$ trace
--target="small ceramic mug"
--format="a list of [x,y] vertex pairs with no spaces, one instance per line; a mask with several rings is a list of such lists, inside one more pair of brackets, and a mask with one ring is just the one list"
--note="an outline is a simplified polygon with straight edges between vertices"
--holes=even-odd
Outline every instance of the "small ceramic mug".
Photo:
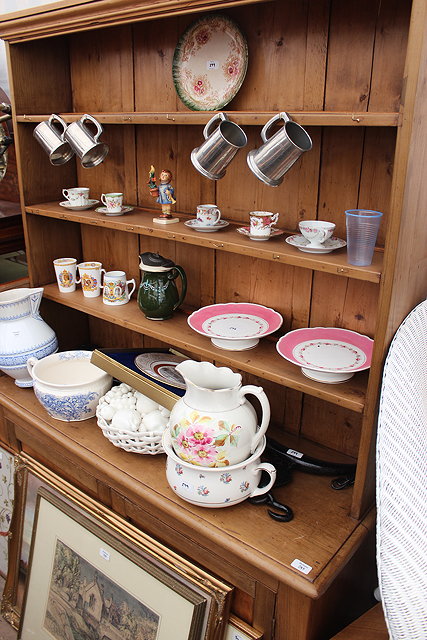
[[102,263],[94,261],[95,262],[84,262],[77,265],[80,278],[76,283],[81,283],[84,297],[97,297],[100,295],[101,287],[101,273],[105,273],[105,269],[102,268]]
[[[104,274],[102,289],[103,289],[103,303],[109,305],[122,305],[127,303],[135,289],[136,285],[135,279],[127,280],[125,271],[109,271]],[[133,285],[130,293],[128,285]]]
[[107,209],[109,213],[120,213],[122,209],[123,197],[123,193],[107,193],[101,195],[101,200]]
[[250,236],[269,237],[271,234],[273,229],[273,225],[277,223],[279,215],[278,213],[273,213],[265,211],[251,211],[250,214]]
[[213,204],[205,204],[201,205],[198,205],[196,211],[197,222],[205,226],[210,226],[214,225],[218,223],[221,217],[221,213],[219,209]]
[[62,293],[74,292],[76,288],[76,276],[77,260],[74,258],[57,258],[53,262],[59,290]]
[[332,235],[336,225],[330,222],[315,220],[310,220],[306,221],[302,221],[298,224],[302,235],[310,242],[309,246],[320,248],[325,241],[329,239]]
[[85,187],[77,187],[75,188],[63,189],[62,192],[63,196],[68,200],[71,205],[76,206],[84,206],[88,204],[89,200],[89,193],[90,189]]

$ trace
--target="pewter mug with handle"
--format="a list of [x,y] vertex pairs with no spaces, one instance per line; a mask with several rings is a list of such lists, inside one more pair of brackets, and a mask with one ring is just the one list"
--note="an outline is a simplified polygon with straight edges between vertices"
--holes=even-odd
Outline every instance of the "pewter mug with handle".
[[[191,160],[196,169],[203,175],[212,180],[217,180],[223,177],[225,174],[227,166],[236,154],[238,150],[247,144],[247,137],[243,130],[236,124],[228,119],[225,113],[219,112],[212,117],[206,125],[203,132],[205,140],[199,147],[194,149],[191,153]],[[220,119],[219,125],[212,131],[213,125]]]
[[[99,141],[99,137],[103,131],[101,124],[92,116],[88,114],[84,114],[79,120],[72,123],[68,126],[64,133],[65,140],[68,141],[80,159],[83,167],[88,168],[96,166],[104,160],[109,150],[108,145]],[[96,129],[95,136],[86,125],[85,122],[90,122],[95,125]]]
[[[312,148],[312,140],[303,127],[293,121],[286,112],[281,112],[269,120],[261,131],[261,137],[264,143],[260,148],[250,151],[247,157],[248,164],[255,176],[269,186],[278,186],[282,181],[284,175],[300,157],[304,153]],[[279,120],[283,120],[284,124],[274,135],[268,138],[267,134],[272,125]]]
[[[73,157],[74,152],[69,143],[62,138],[68,126],[63,119],[57,114],[52,114],[47,121],[40,122],[35,128],[33,132],[33,136],[40,144],[49,156],[50,161],[52,165],[61,165],[65,163]],[[54,124],[59,123],[61,130]]]

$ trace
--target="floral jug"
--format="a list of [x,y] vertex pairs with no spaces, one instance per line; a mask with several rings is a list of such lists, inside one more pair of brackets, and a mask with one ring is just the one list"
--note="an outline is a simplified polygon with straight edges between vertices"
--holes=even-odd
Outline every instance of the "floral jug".
[[[171,412],[169,426],[173,449],[180,458],[195,465],[210,467],[218,467],[237,464],[249,458],[256,448],[267,429],[270,418],[270,404],[262,388],[252,385],[241,386],[241,375],[225,367],[217,367],[210,363],[187,360],[177,364],[176,369],[184,378],[186,385],[186,393],[174,406]],[[245,397],[248,393],[258,397],[262,411],[261,425],[257,431],[257,415],[255,410]]]
[[15,379],[15,384],[20,387],[31,387],[33,382],[26,365],[28,358],[32,356],[40,359],[56,351],[59,346],[55,332],[43,320],[38,312],[44,288],[19,288],[5,291],[0,294],[0,370]]

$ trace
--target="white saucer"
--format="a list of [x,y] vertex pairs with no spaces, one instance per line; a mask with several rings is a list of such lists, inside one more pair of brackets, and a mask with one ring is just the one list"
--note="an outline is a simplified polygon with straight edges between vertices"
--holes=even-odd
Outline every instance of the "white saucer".
[[73,205],[68,201],[59,202],[59,205],[70,210],[77,211],[86,210],[90,208],[99,203],[99,200],[93,199],[89,199],[87,204],[85,205]]
[[229,221],[221,220],[213,225],[204,225],[200,223],[196,220],[188,220],[183,223],[190,228],[202,232],[214,232],[222,229],[230,225]]
[[309,253],[313,253],[320,254],[328,253],[346,246],[347,243],[343,239],[332,237],[324,242],[322,247],[310,247],[309,242],[304,236],[297,234],[299,235],[293,235],[284,239],[289,244],[296,247],[301,251]]
[[105,207],[98,207],[95,211],[112,217],[115,216],[120,216],[133,210],[133,206],[122,206],[121,211],[116,213],[110,213],[108,212],[108,208],[104,206]]
[[266,241],[271,238],[276,237],[283,234],[285,232],[280,229],[272,229],[270,236],[255,236],[250,234],[250,227],[246,226],[247,227],[241,227],[237,228],[237,232],[255,241]]

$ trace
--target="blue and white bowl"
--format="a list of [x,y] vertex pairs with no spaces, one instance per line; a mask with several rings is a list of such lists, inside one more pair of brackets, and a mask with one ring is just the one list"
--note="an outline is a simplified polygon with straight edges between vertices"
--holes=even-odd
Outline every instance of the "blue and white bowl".
[[28,359],[27,364],[28,371],[33,379],[33,386],[36,397],[52,418],[63,421],[82,421],[94,416],[99,400],[112,386],[112,377],[90,362],[92,351],[75,350],[56,353],[39,360],[33,357]]

